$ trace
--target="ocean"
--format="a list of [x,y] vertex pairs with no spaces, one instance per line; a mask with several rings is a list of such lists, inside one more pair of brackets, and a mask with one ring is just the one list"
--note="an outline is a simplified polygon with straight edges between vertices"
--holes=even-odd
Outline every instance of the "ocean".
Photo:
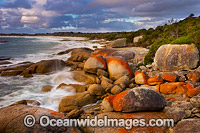
[[[20,100],[36,100],[40,102],[42,107],[58,111],[58,107],[59,101],[62,97],[74,94],[72,92],[68,92],[64,90],[60,89],[56,90],[55,88],[61,83],[72,84],[83,84],[72,79],[72,74],[69,70],[71,69],[67,67],[65,69],[49,75],[34,75],[34,77],[26,79],[20,76],[8,77],[0,77],[0,107],[4,107],[13,103]],[[93,48],[93,46],[101,47],[100,44],[94,43],[90,41],[84,41],[83,42],[84,38],[60,37],[0,37],[0,40],[6,40],[6,43],[0,43],[0,57],[7,57],[12,58],[8,61],[13,63],[11,65],[27,61],[34,62],[34,63],[43,60],[57,59],[61,59],[65,61],[70,57],[70,53],[63,55],[55,55],[58,53],[67,49],[83,47]],[[55,87],[49,92],[45,93],[41,92],[42,87],[46,85],[51,85]],[[57,77],[64,77],[57,80],[54,80],[59,78]],[[60,41],[64,39],[70,41]],[[5,65],[0,65],[1,67]]]

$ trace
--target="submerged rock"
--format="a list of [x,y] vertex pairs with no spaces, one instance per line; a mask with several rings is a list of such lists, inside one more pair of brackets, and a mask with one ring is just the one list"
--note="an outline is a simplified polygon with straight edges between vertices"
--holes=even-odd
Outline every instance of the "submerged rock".
[[157,68],[161,71],[174,71],[185,70],[189,70],[196,67],[199,60],[199,52],[195,45],[186,45],[188,44],[182,45],[173,45],[167,44],[169,45],[164,45],[160,47],[157,51],[155,55],[154,62]]
[[23,72],[21,75],[30,74],[45,74],[56,71],[63,69],[65,66],[66,68],[66,65],[64,61],[55,59],[53,60],[43,60],[32,65],[25,70]]
[[44,92],[50,92],[53,88],[54,87],[50,85],[46,85],[42,87],[41,91]]

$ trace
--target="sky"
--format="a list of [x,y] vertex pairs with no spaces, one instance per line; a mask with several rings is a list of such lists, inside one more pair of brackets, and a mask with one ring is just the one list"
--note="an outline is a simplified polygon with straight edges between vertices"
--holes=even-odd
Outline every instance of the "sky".
[[155,28],[156,26],[163,25],[167,23],[169,19],[173,18],[178,21],[187,17],[192,13],[196,16],[200,16],[200,0],[0,0],[0,33],[36,33],[69,32],[107,32],[130,31],[135,31],[139,29],[145,28],[146,29],[151,28]]

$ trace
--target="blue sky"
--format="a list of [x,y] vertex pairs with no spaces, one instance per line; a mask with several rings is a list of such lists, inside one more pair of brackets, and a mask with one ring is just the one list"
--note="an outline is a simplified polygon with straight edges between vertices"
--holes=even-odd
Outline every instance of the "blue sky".
[[159,25],[164,25],[169,19],[173,18],[177,20],[183,19],[193,13],[197,16],[200,16],[200,0],[0,0],[0,33],[35,33],[58,32],[101,32],[124,31],[134,31],[143,28],[154,28]]

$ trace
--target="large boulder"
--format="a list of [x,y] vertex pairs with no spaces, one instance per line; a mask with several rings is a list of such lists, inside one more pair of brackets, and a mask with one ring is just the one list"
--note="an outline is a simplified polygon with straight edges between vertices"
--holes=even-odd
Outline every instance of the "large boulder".
[[85,62],[84,69],[84,71],[91,73],[92,73],[96,74],[98,69],[101,69],[106,70],[107,66],[106,67],[106,63],[103,57],[99,55],[95,56],[96,55],[92,56]]
[[[69,133],[73,131],[75,132],[79,132],[81,131],[76,128],[70,127],[53,127],[53,128],[49,126],[45,127],[43,127],[39,124],[40,122],[40,117],[44,116],[44,115],[54,119],[58,119],[62,118],[62,119],[66,118],[64,115],[58,112],[47,109],[42,108],[33,106],[30,106],[22,104],[16,104],[14,105],[9,106],[2,108],[0,108],[0,132],[41,132],[43,133],[48,132],[65,132]],[[35,118],[35,124],[33,127],[29,128],[24,125],[24,118],[28,115],[33,115]]]
[[120,38],[122,39],[118,39],[113,42],[111,46],[113,48],[117,48],[126,47],[127,46],[126,41],[128,39],[124,38]]
[[55,59],[53,60],[43,60],[32,65],[26,69],[25,69],[21,75],[30,74],[45,74],[56,71],[63,69],[66,65],[64,61]]
[[157,51],[155,55],[154,62],[156,67],[161,71],[176,71],[185,70],[189,70],[196,67],[199,60],[199,52],[195,45],[186,45],[188,44],[180,45],[175,45],[167,44],[169,45],[164,45],[160,47]]
[[109,57],[107,58],[106,59],[107,65],[110,78],[110,79],[115,80],[116,80],[125,75],[128,75],[130,79],[131,78],[133,77],[133,72],[129,65],[128,64],[124,59],[115,57]]
[[164,97],[162,95],[151,89],[146,87],[138,87],[122,92],[119,94],[113,96],[109,96],[103,100],[102,105],[102,110],[103,112],[112,111],[112,107],[114,111],[130,112],[141,111],[157,111],[161,110],[165,107],[166,103],[166,101]]

